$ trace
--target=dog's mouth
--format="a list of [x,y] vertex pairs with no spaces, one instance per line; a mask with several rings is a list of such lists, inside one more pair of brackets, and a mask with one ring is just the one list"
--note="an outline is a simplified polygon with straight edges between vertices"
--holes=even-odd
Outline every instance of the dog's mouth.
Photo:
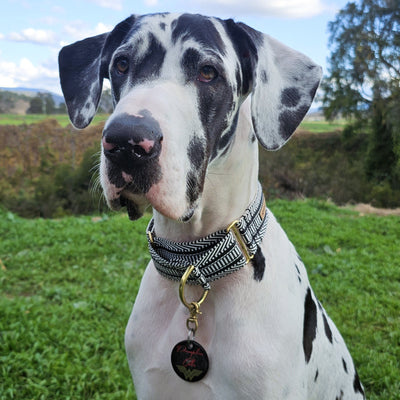
[[158,212],[166,217],[182,222],[188,222],[193,216],[197,207],[197,203],[188,206],[183,212],[178,214],[175,207],[170,207],[155,196],[148,193],[144,194],[136,191],[133,185],[129,183],[117,191],[112,199],[108,199],[108,203],[110,208],[116,211],[126,208],[129,219],[133,221],[139,219],[150,205]]

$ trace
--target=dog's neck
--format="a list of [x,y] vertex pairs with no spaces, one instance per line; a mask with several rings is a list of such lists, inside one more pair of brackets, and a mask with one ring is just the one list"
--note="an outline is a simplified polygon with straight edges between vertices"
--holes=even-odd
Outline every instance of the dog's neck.
[[241,217],[243,213],[255,196],[257,191],[258,173],[258,144],[253,132],[250,114],[250,101],[246,100],[241,107],[233,144],[229,154],[215,160],[209,165],[202,195],[198,206],[191,220],[185,223],[172,220],[154,210],[155,230],[158,236],[180,242],[194,240],[206,236],[211,233],[225,228],[233,221]]

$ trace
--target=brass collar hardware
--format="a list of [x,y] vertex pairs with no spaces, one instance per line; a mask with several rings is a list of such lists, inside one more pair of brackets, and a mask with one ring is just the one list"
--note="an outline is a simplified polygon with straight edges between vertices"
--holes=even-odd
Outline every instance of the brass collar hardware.
[[246,264],[254,257],[254,255],[249,253],[247,246],[243,239],[241,234],[237,226],[238,220],[234,220],[226,229],[227,233],[232,232],[244,256],[246,261],[245,260]]

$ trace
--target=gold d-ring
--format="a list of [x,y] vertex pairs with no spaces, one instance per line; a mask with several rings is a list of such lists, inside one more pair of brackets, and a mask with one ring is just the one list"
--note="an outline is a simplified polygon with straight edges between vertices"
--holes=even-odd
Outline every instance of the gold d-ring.
[[190,265],[185,272],[182,277],[180,281],[179,288],[179,296],[182,303],[190,310],[193,308],[193,303],[197,304],[197,310],[199,307],[204,301],[207,296],[209,290],[204,290],[203,294],[199,301],[195,302],[188,303],[185,298],[184,292],[184,288],[189,277],[191,273],[194,269],[195,267],[194,265]]

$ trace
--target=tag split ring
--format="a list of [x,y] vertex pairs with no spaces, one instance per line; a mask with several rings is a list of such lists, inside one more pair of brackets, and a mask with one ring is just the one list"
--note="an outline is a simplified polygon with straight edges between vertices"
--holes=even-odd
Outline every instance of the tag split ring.
[[203,303],[206,298],[209,291],[210,290],[204,290],[203,294],[199,301],[195,302],[188,303],[185,297],[184,290],[187,281],[190,275],[194,269],[195,267],[194,265],[190,265],[185,272],[182,277],[180,281],[179,288],[179,297],[184,306],[190,310],[194,309],[193,308],[193,304],[198,304],[196,305],[195,306],[198,310],[200,306]]

